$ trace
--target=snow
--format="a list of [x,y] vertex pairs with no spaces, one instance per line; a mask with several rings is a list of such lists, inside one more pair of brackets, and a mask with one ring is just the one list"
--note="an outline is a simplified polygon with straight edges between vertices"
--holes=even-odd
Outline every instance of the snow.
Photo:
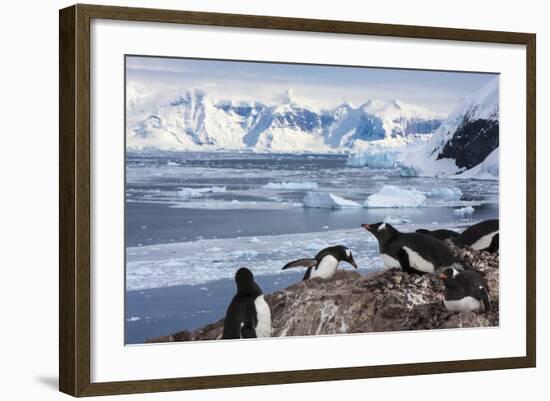
[[[403,156],[401,166],[401,176],[447,177],[462,173],[464,169],[460,169],[452,159],[436,159],[445,145],[450,141],[458,128],[466,118],[470,121],[478,119],[498,119],[499,107],[499,79],[497,76],[475,93],[463,99],[460,103],[434,133],[431,139],[425,143],[422,147]],[[485,178],[493,173],[483,172],[478,175]]]
[[425,195],[415,189],[408,189],[402,188],[392,185],[384,185],[380,191],[368,197],[364,203],[364,208],[410,208],[419,207],[423,205],[426,199]]
[[452,177],[452,178],[463,179],[493,180],[499,180],[499,148],[497,148],[492,152],[490,153],[484,161],[471,169]]
[[437,200],[446,201],[455,201],[460,200],[462,196],[462,192],[459,188],[455,187],[437,187],[422,193],[429,198],[433,198]]
[[308,190],[314,190],[318,189],[318,184],[313,182],[282,182],[278,183],[270,182],[262,187],[268,189],[281,190],[279,189],[292,190],[297,190],[301,189]]
[[358,203],[327,192],[307,192],[303,199],[304,206],[311,208],[324,208],[335,209],[353,207],[361,207]]
[[466,207],[455,209],[453,210],[454,214],[461,216],[464,216],[473,214],[475,210],[472,206],[468,206]]
[[167,150],[246,150],[277,152],[323,152],[353,148],[356,142],[389,139],[396,140],[416,134],[431,133],[444,118],[420,107],[397,101],[368,100],[358,108],[346,103],[332,109],[323,109],[298,101],[291,88],[272,104],[264,104],[254,100],[214,99],[204,91],[192,88],[169,92],[148,88],[130,80],[127,87],[127,148],[134,150],[154,149]]

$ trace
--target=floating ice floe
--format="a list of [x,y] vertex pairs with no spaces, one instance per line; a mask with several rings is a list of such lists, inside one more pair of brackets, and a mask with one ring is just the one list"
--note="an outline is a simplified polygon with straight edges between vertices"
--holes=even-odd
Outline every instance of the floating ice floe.
[[419,207],[423,205],[426,199],[425,195],[417,190],[400,188],[394,185],[384,185],[380,191],[368,197],[364,203],[363,207],[368,208],[400,208]]
[[453,210],[454,214],[461,216],[464,216],[473,214],[475,210],[472,206],[468,206],[466,207],[455,209]]
[[178,197],[185,200],[187,199],[200,197],[206,193],[217,193],[226,191],[226,187],[214,187],[196,188],[182,187],[177,193]]
[[279,189],[293,190],[297,190],[301,189],[308,190],[313,190],[318,189],[318,184],[314,182],[280,182],[278,183],[270,182],[262,187],[268,189],[281,190]]
[[440,187],[438,188],[434,188],[428,191],[423,192],[424,195],[429,198],[434,198],[438,200],[447,201],[455,201],[460,200],[462,196],[462,192],[459,188],[455,187]]
[[358,203],[327,192],[307,192],[303,199],[304,206],[311,208],[326,208],[335,209],[355,207],[362,207]]

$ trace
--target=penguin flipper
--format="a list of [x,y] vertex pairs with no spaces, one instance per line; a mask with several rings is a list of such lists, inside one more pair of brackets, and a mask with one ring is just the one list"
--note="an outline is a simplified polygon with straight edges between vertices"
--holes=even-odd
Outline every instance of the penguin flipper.
[[492,239],[491,243],[488,249],[488,252],[493,253],[497,253],[499,250],[499,234],[497,233]]
[[416,270],[415,270],[411,268],[408,254],[405,250],[405,249],[401,248],[397,253],[396,255],[401,266],[402,271],[406,272],[407,273],[416,273]]
[[316,259],[299,259],[288,263],[284,266],[283,266],[282,270],[295,267],[305,267],[309,268],[314,266],[318,263]]
[[481,286],[480,287],[480,294],[482,305],[483,303],[484,312],[487,312],[491,310],[491,300],[490,295],[488,291],[485,287]]

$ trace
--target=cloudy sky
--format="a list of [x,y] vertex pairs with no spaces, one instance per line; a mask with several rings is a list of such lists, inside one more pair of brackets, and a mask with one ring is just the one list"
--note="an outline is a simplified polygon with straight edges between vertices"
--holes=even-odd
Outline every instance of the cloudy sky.
[[370,99],[390,100],[395,99],[421,106],[439,114],[448,114],[464,96],[476,91],[495,76],[494,74],[372,68],[248,62],[127,56],[126,61],[127,82],[132,82],[145,86],[149,91],[160,92],[180,92],[193,88],[201,89],[214,98],[226,100],[256,100],[270,104],[276,102],[288,89],[292,90],[293,96],[296,100],[318,107],[330,108],[347,101],[357,106]]

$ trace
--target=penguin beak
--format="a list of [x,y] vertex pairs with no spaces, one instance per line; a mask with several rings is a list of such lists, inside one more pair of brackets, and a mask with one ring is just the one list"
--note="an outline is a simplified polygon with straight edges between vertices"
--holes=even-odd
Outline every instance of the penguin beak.
[[371,226],[370,225],[365,223],[366,224],[363,224],[360,226],[369,231],[371,230]]
[[352,257],[348,262],[356,269],[358,269],[358,267],[356,263]]
[[447,278],[447,277],[444,273],[440,273],[438,276],[438,278],[442,280],[446,280]]

